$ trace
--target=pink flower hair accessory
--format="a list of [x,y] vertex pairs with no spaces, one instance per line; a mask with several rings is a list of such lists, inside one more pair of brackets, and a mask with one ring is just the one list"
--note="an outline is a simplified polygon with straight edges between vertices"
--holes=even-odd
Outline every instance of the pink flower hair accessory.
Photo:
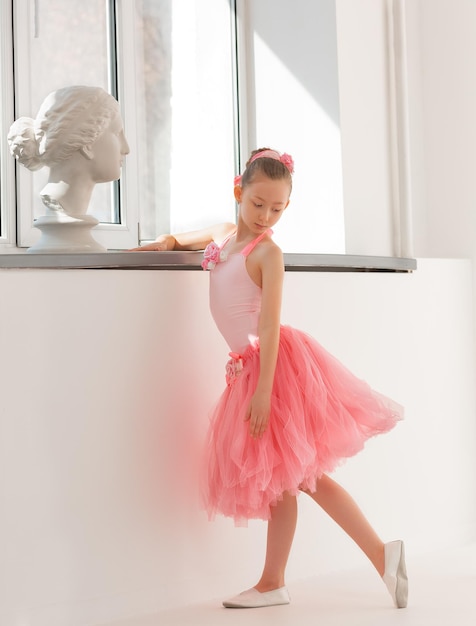
[[283,153],[280,158],[279,160],[285,165],[291,174],[295,173],[294,172],[294,162],[292,156],[286,153]]

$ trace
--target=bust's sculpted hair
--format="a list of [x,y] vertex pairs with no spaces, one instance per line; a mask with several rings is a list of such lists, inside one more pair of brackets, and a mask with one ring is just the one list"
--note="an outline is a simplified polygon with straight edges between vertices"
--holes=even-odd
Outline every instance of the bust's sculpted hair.
[[45,98],[35,119],[27,117],[21,117],[13,123],[9,130],[8,141],[12,155],[23,165],[33,171],[67,159],[76,151],[86,146],[92,145],[108,126],[119,110],[117,100],[100,87],[72,86],[63,88],[51,93]]

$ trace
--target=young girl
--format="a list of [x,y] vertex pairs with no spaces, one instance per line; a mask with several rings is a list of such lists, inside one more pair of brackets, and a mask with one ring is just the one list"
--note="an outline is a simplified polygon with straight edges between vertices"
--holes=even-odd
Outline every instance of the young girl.
[[264,148],[252,153],[243,175],[235,179],[234,195],[239,206],[237,225],[223,224],[199,231],[175,235],[162,235],[140,250],[195,250],[205,248],[203,268],[210,271],[210,304],[213,317],[231,350],[226,369],[227,386],[213,413],[208,439],[208,480],[204,501],[211,518],[217,512],[233,517],[237,523],[254,517],[268,520],[267,549],[263,573],[254,587],[223,603],[226,608],[248,608],[290,603],[285,584],[285,570],[296,526],[298,491],[305,492],[328,513],[363,550],[385,582],[396,607],[405,607],[407,603],[407,582],[403,541],[382,542],[348,493],[328,476],[341,460],[356,454],[370,437],[390,430],[402,416],[402,408],[358,379],[307,334],[279,323],[284,269],[282,250],[272,241],[272,228],[279,220],[288,205],[292,186],[293,161],[289,155]]

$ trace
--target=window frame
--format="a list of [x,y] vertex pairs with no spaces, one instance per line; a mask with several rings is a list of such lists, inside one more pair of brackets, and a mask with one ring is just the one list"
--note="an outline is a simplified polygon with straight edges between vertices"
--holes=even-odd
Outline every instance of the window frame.
[[12,2],[1,2],[0,8],[0,83],[3,87],[0,91],[0,219],[0,245],[7,247],[16,247],[16,217],[15,162],[10,156],[7,139],[8,131],[14,117],[13,62]]
[[[138,213],[137,160],[135,156],[137,152],[134,112],[136,103],[134,89],[125,89],[133,76],[134,40],[133,30],[130,26],[134,19],[134,7],[132,1],[104,0],[106,6],[108,27],[108,89],[118,100],[131,153],[125,159],[120,182],[110,184],[113,201],[118,203],[119,223],[113,224],[101,222],[95,227],[93,235],[95,240],[106,248],[112,250],[132,248],[138,244],[139,217]],[[20,204],[20,188],[22,197],[31,198],[33,193],[33,181],[30,171],[16,164],[16,193],[12,193],[16,207],[17,233],[16,246],[21,249],[32,246],[38,239],[40,234],[34,226],[33,208],[31,203]],[[29,41],[29,31],[33,19],[32,12],[33,3],[12,0],[13,7],[10,22],[12,29],[9,36],[11,49],[15,40]],[[30,86],[28,72],[13,72],[13,92],[22,95],[22,102],[30,100]],[[12,66],[28,67],[29,53],[27,45],[14,47]],[[23,113],[16,110],[11,122]],[[36,112],[30,111],[28,115],[34,116]]]

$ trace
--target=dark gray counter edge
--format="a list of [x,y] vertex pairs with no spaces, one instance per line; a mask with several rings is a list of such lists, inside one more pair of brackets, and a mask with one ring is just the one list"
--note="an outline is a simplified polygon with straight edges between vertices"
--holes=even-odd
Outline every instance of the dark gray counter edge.
[[[165,252],[142,252],[110,251],[106,253],[56,254],[0,253],[0,269],[91,269],[176,270],[201,270],[202,252],[175,251]],[[288,253],[284,255],[286,271],[340,271],[349,272],[353,271],[392,272],[411,272],[417,268],[416,259],[394,257],[335,254],[310,254]]]

